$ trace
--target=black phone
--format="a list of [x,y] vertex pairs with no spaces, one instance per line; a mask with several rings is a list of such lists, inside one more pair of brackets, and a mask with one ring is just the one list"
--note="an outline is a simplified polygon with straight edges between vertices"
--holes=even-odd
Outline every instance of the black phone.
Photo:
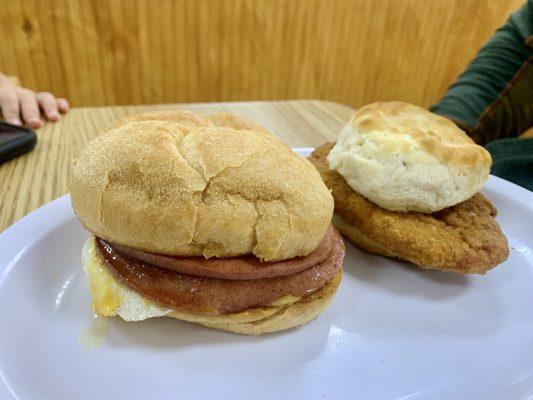
[[35,146],[37,141],[37,137],[35,133],[31,128],[13,125],[0,121],[0,164],[1,164],[28,152],[32,150]]

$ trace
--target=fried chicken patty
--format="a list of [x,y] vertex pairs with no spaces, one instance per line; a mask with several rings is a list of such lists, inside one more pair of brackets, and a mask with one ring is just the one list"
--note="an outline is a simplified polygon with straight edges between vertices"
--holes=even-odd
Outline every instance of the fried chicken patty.
[[471,198],[452,207],[430,214],[411,212],[404,213],[388,211],[377,206],[352,189],[340,174],[329,169],[327,156],[334,143],[327,143],[314,150],[309,159],[318,170],[327,186],[332,192],[335,202],[334,224],[354,245],[374,253],[409,261],[425,269],[434,269],[459,273],[484,273],[507,259],[509,252],[507,240],[495,219],[498,210],[479,192]]

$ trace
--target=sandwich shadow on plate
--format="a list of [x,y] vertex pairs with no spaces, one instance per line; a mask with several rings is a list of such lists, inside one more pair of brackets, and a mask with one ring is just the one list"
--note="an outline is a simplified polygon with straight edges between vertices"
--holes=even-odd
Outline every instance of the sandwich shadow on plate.
[[[209,352],[210,357],[226,359],[231,352],[232,363],[226,363],[228,368],[241,369],[243,364],[237,361],[248,362],[252,353],[258,353],[259,357],[253,357],[255,365],[265,372],[272,372],[289,371],[298,365],[302,365],[316,358],[327,344],[330,326],[327,316],[321,315],[318,320],[312,321],[308,324],[285,331],[267,334],[260,336],[239,335],[206,328],[195,324],[177,320],[172,318],[154,318],[136,322],[126,322],[117,317],[109,319],[109,330],[104,345],[114,348],[127,347],[136,348],[140,347],[152,352],[163,352],[167,354],[178,355],[195,348]],[[279,353],[272,349],[281,348],[291,349],[291,356],[280,360]],[[306,337],[302,346],[302,335]]]

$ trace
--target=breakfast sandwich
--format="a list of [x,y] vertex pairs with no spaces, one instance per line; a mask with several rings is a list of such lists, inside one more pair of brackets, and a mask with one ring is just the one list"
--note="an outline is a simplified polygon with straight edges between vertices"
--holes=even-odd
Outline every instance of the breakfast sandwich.
[[309,158],[320,173],[335,199],[335,212],[333,222],[337,229],[355,245],[370,252],[411,262],[423,268],[463,273],[484,273],[507,259],[509,251],[507,241],[495,219],[497,209],[479,192],[488,177],[491,165],[491,155],[482,147],[476,144],[450,120],[413,105],[401,102],[377,102],[361,108],[342,130],[336,143],[327,143],[317,148]]
[[257,335],[286,329],[307,323],[325,309],[335,294],[342,276],[344,245],[340,235],[331,224],[333,198],[313,166],[260,126],[236,116],[221,114],[207,116],[185,111],[146,113],[122,119],[88,145],[73,163],[69,183],[72,205],[81,222],[91,234],[82,251],[83,265],[87,275],[95,312],[106,317],[119,316],[127,321],[137,321],[152,317],[171,317],[225,331]]

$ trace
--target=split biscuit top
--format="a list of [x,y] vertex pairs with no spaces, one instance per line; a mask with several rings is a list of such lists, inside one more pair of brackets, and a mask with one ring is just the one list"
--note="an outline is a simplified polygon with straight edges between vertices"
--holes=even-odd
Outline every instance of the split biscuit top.
[[392,211],[413,211],[431,213],[457,204],[470,198],[481,189],[489,174],[491,163],[490,154],[482,147],[478,145],[451,121],[419,107],[404,102],[378,102],[366,106],[360,109],[343,129],[335,145],[328,155],[329,167],[342,175],[351,188],[382,208]]
[[207,116],[185,111],[155,112],[124,118],[87,146],[72,166],[69,184],[73,208],[85,227],[97,236],[118,244],[149,252],[185,256],[226,257],[252,254],[263,260],[272,261],[307,255],[316,249],[326,233],[333,213],[333,199],[317,172],[309,162],[296,154],[280,140],[256,124],[232,115],[218,114]]

